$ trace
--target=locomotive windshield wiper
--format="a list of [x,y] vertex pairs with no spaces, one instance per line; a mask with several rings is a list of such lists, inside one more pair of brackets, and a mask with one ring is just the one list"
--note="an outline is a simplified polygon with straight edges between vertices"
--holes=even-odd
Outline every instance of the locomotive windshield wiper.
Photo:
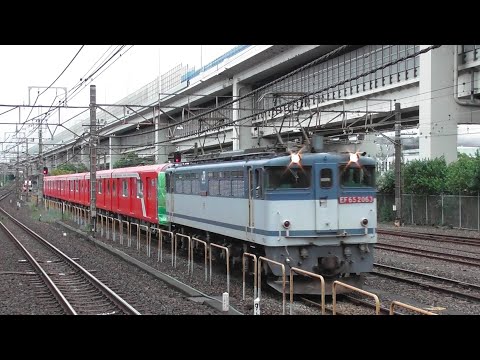
[[297,182],[298,182],[299,176],[295,173],[297,172],[294,172],[290,167],[289,170],[292,174]]

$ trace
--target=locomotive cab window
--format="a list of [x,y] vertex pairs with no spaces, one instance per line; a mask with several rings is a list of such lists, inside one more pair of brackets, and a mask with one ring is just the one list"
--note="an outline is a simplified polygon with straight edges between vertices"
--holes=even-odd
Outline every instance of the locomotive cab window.
[[340,167],[340,178],[341,186],[348,187],[375,187],[375,180],[374,176],[375,172],[375,166],[364,166],[360,167],[352,166],[346,166],[344,165]]
[[306,166],[302,168],[296,167],[285,168],[287,167],[266,167],[265,169],[267,177],[267,189],[272,190],[286,189],[297,188],[309,188],[311,183],[311,166]]

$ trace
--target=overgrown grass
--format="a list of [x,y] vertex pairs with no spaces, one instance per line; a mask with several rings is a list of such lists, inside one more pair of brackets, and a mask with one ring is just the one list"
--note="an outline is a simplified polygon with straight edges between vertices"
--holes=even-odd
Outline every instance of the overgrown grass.
[[51,222],[55,222],[56,220],[60,220],[62,219],[62,215],[60,210],[56,209],[52,209],[44,210],[46,209],[42,206],[37,206],[36,201],[25,204],[29,207],[30,211],[30,215],[33,220],[39,220],[41,221],[50,223]]

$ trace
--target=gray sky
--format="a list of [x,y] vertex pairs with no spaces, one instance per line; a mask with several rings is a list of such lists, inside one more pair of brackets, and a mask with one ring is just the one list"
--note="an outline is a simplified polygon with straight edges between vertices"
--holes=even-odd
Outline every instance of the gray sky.
[[[155,79],[159,73],[164,73],[179,64],[193,66],[197,69],[233,48],[236,45],[136,45],[130,48],[128,44],[120,51],[121,57],[116,56],[95,75],[95,80],[84,83],[74,97],[67,102],[71,106],[89,106],[89,85],[96,85],[97,93],[97,103],[115,103]],[[29,87],[32,87],[30,94],[30,101],[32,105],[39,92],[44,90],[37,87],[49,87],[74,57],[82,45],[0,45],[0,105],[29,105]],[[85,75],[90,74],[102,63],[109,58],[117,46],[105,45],[85,45],[75,59],[52,87],[66,88],[70,93]],[[64,95],[62,90],[49,89],[38,98],[36,105],[50,106],[57,96]],[[19,111],[15,110],[2,114],[11,108],[0,106],[0,123],[19,123]],[[15,131],[15,126],[0,124],[0,140],[5,139],[9,132]],[[26,120],[30,112],[30,108],[21,108],[21,122]],[[29,119],[39,114],[39,110],[33,109]],[[58,96],[56,103],[63,98]]]

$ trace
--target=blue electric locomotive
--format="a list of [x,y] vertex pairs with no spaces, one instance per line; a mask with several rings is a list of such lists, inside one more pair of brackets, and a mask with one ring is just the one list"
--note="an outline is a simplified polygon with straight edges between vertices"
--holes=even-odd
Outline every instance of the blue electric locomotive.
[[[358,153],[294,153],[288,154],[252,153],[220,159],[184,164],[176,164],[166,169],[166,205],[167,221],[175,228],[186,234],[193,234],[204,237],[211,241],[229,246],[238,262],[243,252],[255,253],[284,264],[288,272],[291,266],[324,276],[327,283],[337,279],[361,287],[363,280],[362,273],[371,271],[373,266],[373,247],[376,242],[376,210],[375,161]],[[295,281],[295,293],[319,294],[319,286],[313,286],[312,281]],[[271,275],[270,285],[279,288],[277,277],[281,276],[280,267],[265,265],[265,271]]]

